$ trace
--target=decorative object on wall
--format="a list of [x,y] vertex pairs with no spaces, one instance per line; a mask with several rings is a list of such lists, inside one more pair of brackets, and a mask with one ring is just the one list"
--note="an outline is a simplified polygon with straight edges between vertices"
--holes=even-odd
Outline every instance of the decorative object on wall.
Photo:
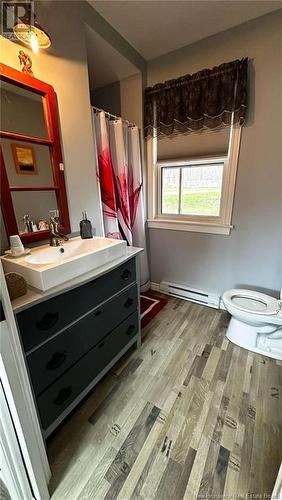
[[133,124],[107,113],[107,117],[116,119],[106,119],[106,113],[94,107],[94,139],[96,143],[98,171],[98,176],[100,187],[105,235],[112,238],[125,239],[129,245],[134,245],[145,249],[140,257],[141,283],[146,290],[149,276],[146,246],[144,209],[142,195],[142,180],[140,147],[138,127]]
[[32,49],[34,53],[38,53],[39,49],[45,49],[51,47],[51,39],[49,35],[43,27],[37,22],[35,14],[30,16],[27,11],[26,17],[21,18],[21,22],[17,22],[14,27],[13,30],[17,38],[24,44]]
[[32,61],[29,55],[27,54],[22,50],[19,51],[18,59],[19,57],[20,66],[22,66],[22,72],[31,76],[34,76],[31,68],[32,66]]
[[21,144],[11,143],[11,145],[15,166],[17,174],[25,174],[34,175],[38,174],[38,172],[36,164],[34,151],[33,147],[29,146],[25,146]]
[[144,130],[146,138],[156,136],[168,136],[173,134],[194,132],[204,129],[214,129],[231,125],[244,123],[247,103],[247,84],[248,58],[225,63],[211,69],[205,69],[194,74],[185,76],[154,85],[145,89]]

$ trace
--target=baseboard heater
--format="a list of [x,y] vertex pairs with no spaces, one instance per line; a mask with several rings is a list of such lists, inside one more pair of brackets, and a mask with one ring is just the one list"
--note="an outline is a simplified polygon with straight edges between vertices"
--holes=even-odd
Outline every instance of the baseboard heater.
[[159,289],[162,293],[204,305],[214,308],[219,309],[220,307],[220,296],[213,293],[208,292],[186,286],[168,282],[162,281],[159,286]]

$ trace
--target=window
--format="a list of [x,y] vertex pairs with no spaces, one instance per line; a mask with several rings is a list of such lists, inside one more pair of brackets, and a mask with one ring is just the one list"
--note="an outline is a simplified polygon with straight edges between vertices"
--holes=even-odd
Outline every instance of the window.
[[219,160],[215,161],[207,160],[206,162],[202,161],[198,162],[189,162],[184,166],[161,166],[161,214],[191,215],[206,216],[220,216],[222,181],[224,164],[224,160]]
[[241,127],[232,127],[230,133],[228,151],[224,154],[216,156],[209,156],[179,160],[166,159],[157,161],[157,138],[147,140],[148,164],[148,207],[149,215],[148,224],[149,228],[167,229],[225,234],[229,234],[232,228],[231,219],[239,148]]

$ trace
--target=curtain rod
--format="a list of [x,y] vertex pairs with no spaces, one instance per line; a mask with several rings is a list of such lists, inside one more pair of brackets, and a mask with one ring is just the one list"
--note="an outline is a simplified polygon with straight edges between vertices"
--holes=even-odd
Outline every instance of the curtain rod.
[[[196,76],[197,74],[202,72],[203,71],[199,71],[199,72],[192,75],[185,75],[172,81],[166,82],[163,84],[157,84],[152,87],[147,87],[144,91],[148,94],[152,94],[157,93],[161,91],[170,89],[184,85],[186,85],[189,83],[197,81],[205,80],[212,77],[217,76],[220,74],[224,74],[233,71],[233,68],[228,68],[230,69],[222,70],[218,71],[210,74],[211,75],[205,75],[198,77]],[[156,85],[164,85],[161,87],[155,88]],[[192,77],[189,79],[184,79],[188,77]],[[180,80],[182,81],[177,81]]]
[[116,120],[123,120],[121,121],[125,123],[129,126],[132,127],[136,127],[138,128],[136,124],[120,117],[104,110],[95,106],[92,106],[92,109],[95,111],[100,112],[104,112],[107,116],[112,118]]
[[189,84],[196,81],[196,82],[217,76],[221,74],[225,74],[233,71],[236,66],[249,60],[247,57],[240,59],[237,59],[230,62],[219,65],[212,68],[208,68],[204,69],[192,74],[187,74],[175,79],[168,80],[163,83],[158,83],[151,87],[145,87],[145,94],[149,95],[159,93],[164,90],[168,90],[174,88]]

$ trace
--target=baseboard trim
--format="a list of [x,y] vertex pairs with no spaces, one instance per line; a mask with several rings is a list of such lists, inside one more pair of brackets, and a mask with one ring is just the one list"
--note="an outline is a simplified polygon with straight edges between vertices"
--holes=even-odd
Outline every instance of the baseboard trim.
[[152,285],[149,279],[146,283],[140,285],[140,291],[143,292],[147,292],[151,287],[152,289]]
[[222,299],[222,297],[220,297],[220,310],[222,310],[227,311],[227,310]]
[[151,289],[154,291],[158,291],[159,293],[160,289],[160,284],[155,282],[151,282]]

